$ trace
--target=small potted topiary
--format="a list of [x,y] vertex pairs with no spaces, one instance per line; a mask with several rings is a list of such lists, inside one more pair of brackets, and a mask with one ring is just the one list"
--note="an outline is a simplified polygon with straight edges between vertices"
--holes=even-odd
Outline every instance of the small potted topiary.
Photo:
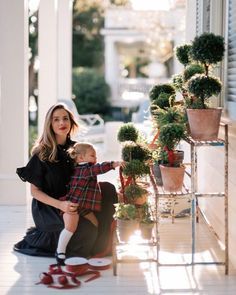
[[[223,59],[225,50],[224,45],[224,37],[210,33],[203,33],[202,35],[195,37],[192,43],[185,48],[183,44],[180,51],[176,50],[176,55],[179,61],[186,67],[183,76],[183,82],[181,86],[183,97],[186,103],[186,109],[191,137],[196,140],[217,140],[222,109],[220,108],[212,108],[210,103],[213,96],[216,96],[220,93],[222,86],[220,79],[216,77],[212,74],[213,67]],[[179,88],[180,84],[175,83]],[[189,58],[185,58],[187,54]],[[181,81],[179,80],[175,79],[177,81]]]
[[128,241],[133,232],[138,229],[139,225],[139,222],[137,216],[137,211],[135,205],[131,204],[120,203],[116,203],[115,205],[114,203],[115,208],[115,212],[114,217],[116,221],[117,225],[117,229],[119,236],[120,241]]
[[144,142],[141,142],[141,138],[138,131],[134,125],[130,123],[127,123],[120,127],[117,137],[119,141],[123,143],[122,152],[122,158],[126,163],[121,175],[121,179],[122,193],[124,195],[124,199],[125,203],[131,202],[140,204],[146,201],[147,194],[147,190],[143,187],[143,183],[139,181],[142,177],[147,176],[150,172],[150,168],[148,162],[152,157],[152,153]]
[[151,115],[157,108],[166,109],[164,108],[169,108],[175,99],[175,93],[176,93],[175,89],[172,84],[168,83],[164,84],[160,84],[154,85],[151,89],[149,93],[149,95],[151,102]]
[[152,237],[152,232],[154,227],[155,221],[152,210],[151,205],[150,205],[146,203],[141,207],[141,210],[139,228],[140,229],[142,238],[150,240]]
[[163,185],[162,180],[160,169],[160,164],[167,164],[174,167],[178,166],[183,163],[184,153],[182,150],[175,149],[180,140],[185,138],[186,128],[186,121],[185,116],[183,110],[181,106],[174,106],[166,109],[159,109],[154,112],[153,117],[154,126],[159,130],[157,141],[157,149],[155,150],[153,155],[155,160],[154,169],[154,174],[158,185]]
[[174,122],[170,123],[164,125],[160,127],[160,131],[159,135],[158,140],[159,149],[157,153],[158,155],[158,159],[160,167],[163,185],[164,189],[170,192],[181,191],[183,184],[185,168],[183,164],[183,152],[176,149],[178,145],[181,140],[186,138],[186,125],[182,122]]

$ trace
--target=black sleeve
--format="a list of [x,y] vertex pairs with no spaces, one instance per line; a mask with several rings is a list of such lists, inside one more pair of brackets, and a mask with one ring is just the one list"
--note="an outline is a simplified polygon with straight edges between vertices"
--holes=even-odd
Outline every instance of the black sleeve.
[[39,188],[41,188],[43,187],[43,183],[44,167],[43,162],[39,160],[38,156],[37,155],[33,155],[31,159],[30,159],[28,163],[25,167],[18,168],[17,167],[16,172],[21,179],[22,181],[26,182],[26,181],[33,184]]

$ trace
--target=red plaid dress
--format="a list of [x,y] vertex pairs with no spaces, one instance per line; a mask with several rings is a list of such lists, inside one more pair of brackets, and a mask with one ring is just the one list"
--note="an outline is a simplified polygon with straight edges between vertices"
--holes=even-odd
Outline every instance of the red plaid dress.
[[81,164],[75,167],[74,172],[68,185],[68,192],[66,196],[66,200],[78,204],[78,210],[85,209],[89,209],[93,211],[100,211],[101,207],[101,199],[102,199],[100,187],[97,181],[97,175],[102,174],[114,169],[112,163],[114,162],[105,162],[101,163],[93,164],[89,163]]

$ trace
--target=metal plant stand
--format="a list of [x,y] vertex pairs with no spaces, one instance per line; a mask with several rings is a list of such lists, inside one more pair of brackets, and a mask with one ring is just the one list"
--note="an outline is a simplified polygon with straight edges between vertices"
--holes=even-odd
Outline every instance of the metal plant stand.
[[[128,262],[153,261],[157,262],[157,266],[175,266],[186,265],[209,264],[225,265],[225,274],[227,275],[229,271],[228,242],[228,124],[221,124],[221,127],[224,128],[224,139],[220,139],[212,141],[196,141],[189,137],[186,141],[190,146],[191,154],[191,172],[186,174],[191,178],[191,190],[188,190],[184,185],[182,192],[174,193],[165,192],[162,187],[157,186],[153,173],[153,169],[151,168],[150,180],[153,188],[153,195],[155,208],[156,222],[156,228],[154,237],[144,245],[152,246],[156,247],[156,257],[152,259],[131,259],[133,260],[125,259],[118,259],[117,252],[117,246],[125,245],[125,243],[120,243],[115,230],[113,244],[113,274],[117,276],[117,263]],[[191,262],[187,263],[160,263],[159,258],[160,245],[159,224],[159,214],[160,216],[159,205],[160,199],[167,199],[167,198],[172,200],[174,202],[179,199],[187,198],[191,200]],[[195,260],[196,246],[196,223],[198,223],[198,216],[199,214],[198,199],[202,197],[224,197],[224,230],[225,238],[224,261],[220,262],[216,261],[210,262],[199,262]],[[224,192],[202,193],[198,193],[197,188],[197,177],[198,163],[197,154],[198,148],[203,147],[203,146],[216,147],[224,147]],[[175,215],[173,207],[171,211],[172,222],[174,222]]]
[[[192,264],[217,264],[225,266],[225,274],[228,274],[229,270],[228,244],[228,125],[222,123],[221,126],[224,130],[224,139],[220,139],[212,141],[195,141],[189,137],[187,140],[191,147],[191,182],[192,204]],[[196,232],[195,228],[198,221],[199,208],[198,205],[198,199],[202,197],[224,197],[224,222],[225,248],[224,252],[225,254],[224,261],[220,262],[199,262],[195,261],[195,254],[196,246],[195,248],[196,238]],[[197,188],[197,182],[198,184],[197,175],[198,166],[197,149],[203,146],[224,147],[224,192],[203,193],[198,193]]]

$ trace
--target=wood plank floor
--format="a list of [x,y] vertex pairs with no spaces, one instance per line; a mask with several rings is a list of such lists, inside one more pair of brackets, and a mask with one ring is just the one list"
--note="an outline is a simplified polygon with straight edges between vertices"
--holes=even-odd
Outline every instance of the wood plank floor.
[[[209,265],[183,266],[161,266],[157,267],[155,262],[118,263],[117,268],[118,276],[113,276],[112,268],[101,272],[101,278],[90,282],[85,283],[83,277],[80,289],[62,290],[49,289],[43,285],[34,285],[39,279],[40,272],[47,271],[48,265],[56,262],[51,258],[43,258],[26,256],[12,251],[12,245],[22,238],[26,228],[32,225],[29,209],[25,206],[0,206],[0,294],[40,294],[45,291],[48,294],[55,294],[59,292],[66,294],[79,292],[79,294],[215,294],[236,294],[236,274],[234,270],[230,269],[230,275],[224,276],[224,266]],[[160,225],[161,241],[160,262],[165,263],[181,263],[191,261],[191,249],[190,218],[184,218],[176,218],[174,224],[171,223],[171,219],[164,219]],[[197,227],[197,242],[196,261],[211,261],[214,259],[222,259],[223,253],[214,235],[201,219]],[[134,245],[130,252],[140,255],[141,251]]]
[[[215,295],[236,294],[236,271],[230,267],[230,272],[227,277],[224,273],[224,266],[212,265],[178,266],[157,266],[155,262],[118,263],[117,268],[117,276],[113,276],[112,268],[101,272],[101,278],[87,283],[81,278],[82,284],[79,289],[63,290],[50,289],[43,285],[35,285],[39,280],[40,273],[47,271],[50,264],[55,263],[54,258],[44,258],[27,256],[17,253],[12,250],[13,244],[20,240],[23,236],[27,228],[33,225],[30,212],[30,197],[27,206],[0,206],[0,295],[37,294],[73,294],[77,293],[82,295],[127,294],[143,294],[210,294]],[[161,263],[187,263],[191,261],[191,222],[189,217],[176,218],[174,224],[171,222],[171,218],[162,218],[160,226],[160,239],[161,243],[159,259]],[[223,261],[223,252],[214,234],[209,229],[201,218],[199,223],[196,227],[196,251],[195,260],[200,262],[209,261]],[[127,253],[124,248],[120,248],[117,253],[122,257],[129,255],[143,257],[148,254],[135,244],[130,246]],[[108,180],[117,185],[118,171],[112,171],[105,174],[102,180]],[[106,160],[118,160],[119,156],[105,153]],[[100,160],[105,150],[100,146],[98,152]]]

